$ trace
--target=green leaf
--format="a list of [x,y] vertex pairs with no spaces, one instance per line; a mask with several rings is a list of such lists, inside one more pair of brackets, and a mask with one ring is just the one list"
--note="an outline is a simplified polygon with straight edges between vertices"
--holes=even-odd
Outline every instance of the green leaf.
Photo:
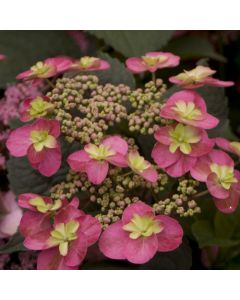
[[57,173],[50,177],[46,177],[41,175],[38,171],[33,169],[29,163],[26,157],[21,158],[13,157],[11,156],[7,164],[8,173],[8,177],[10,182],[10,187],[16,195],[29,192],[43,195],[47,195],[49,193],[49,189],[54,185],[64,180],[69,168],[68,163],[67,165],[66,160],[69,154],[80,148],[80,144],[78,143],[69,144],[63,139],[61,139],[61,145],[63,156],[62,161],[62,165],[60,169]]
[[4,245],[0,247],[0,254],[6,254],[16,252],[22,251],[26,251],[26,249],[23,245],[23,237],[19,234],[21,233],[17,233],[13,236],[12,236],[10,240]]
[[206,37],[196,36],[183,36],[171,40],[164,49],[164,50],[172,52],[175,54],[180,56],[182,60],[192,60],[204,58],[211,58],[218,61],[222,62],[226,62],[226,58],[220,54],[216,52],[213,46],[210,42]]
[[133,75],[127,69],[124,64],[117,59],[115,58],[110,57],[108,54],[104,53],[99,53],[98,57],[108,61],[110,63],[111,67],[110,69],[97,72],[96,73],[95,75],[99,77],[101,85],[102,84],[110,83],[115,85],[122,84],[128,85],[129,87],[134,88],[135,86],[135,80]]
[[146,30],[135,30],[137,31],[129,30],[91,30],[89,32],[98,38],[104,40],[106,44],[112,47],[116,51],[120,53],[126,57],[144,55],[146,52],[159,50],[168,43],[172,36],[173,31],[169,30],[156,30],[152,31]]
[[0,31],[0,53],[6,54],[7,59],[0,64],[0,87],[4,87],[8,83],[15,82],[16,75],[26,70],[38,61],[51,57],[62,55],[66,55],[78,57],[80,56],[80,52],[79,48],[72,38],[68,34],[66,31]]

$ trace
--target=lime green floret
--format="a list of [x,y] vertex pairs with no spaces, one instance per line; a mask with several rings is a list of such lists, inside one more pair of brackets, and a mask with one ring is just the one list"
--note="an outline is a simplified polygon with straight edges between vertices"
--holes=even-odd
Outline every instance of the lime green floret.
[[186,126],[182,124],[178,124],[173,130],[173,128],[169,130],[170,143],[169,150],[171,153],[175,153],[177,151],[178,147],[180,151],[185,154],[190,154],[192,150],[192,148],[191,144],[193,144],[197,143],[201,140],[201,136],[199,136],[195,128],[187,125]]
[[98,59],[94,57],[84,56],[86,57],[83,57],[81,58],[79,63],[82,68],[87,68],[91,67],[94,63],[98,61]]
[[145,216],[141,216],[136,214],[135,213],[133,217],[129,223],[124,225],[123,228],[126,231],[130,232],[129,237],[132,239],[136,239],[140,237],[148,237],[161,232],[164,228],[161,226],[159,221],[154,219],[154,217],[146,215]]
[[189,71],[184,70],[184,72],[176,76],[176,78],[182,81],[186,84],[190,84],[199,83],[213,73],[208,71],[211,69],[201,66],[197,66],[197,67]]
[[47,115],[50,109],[51,110],[53,107],[54,106],[50,103],[46,101],[41,97],[38,97],[31,101],[30,106],[28,110],[29,114],[32,118],[42,117]]
[[192,102],[187,102],[179,100],[180,101],[176,102],[175,107],[172,107],[172,111],[173,110],[182,118],[188,120],[195,120],[199,118],[202,114],[200,110],[196,108],[195,104]]
[[49,244],[52,246],[59,246],[59,251],[62,256],[66,256],[68,254],[69,244],[72,241],[77,239],[77,232],[80,225],[78,221],[73,220],[65,224],[64,223],[60,223],[56,225],[55,230],[51,231],[49,240]]
[[89,155],[92,159],[99,160],[105,160],[106,158],[115,154],[115,151],[109,148],[110,147],[102,144],[99,146],[97,146],[93,144],[89,144],[88,147],[85,148],[85,150]]
[[129,153],[128,158],[129,167],[133,170],[133,171],[142,173],[144,171],[149,168],[149,163],[145,161],[144,157],[141,156],[137,153]]
[[47,203],[45,202],[43,198],[39,197],[38,197],[31,199],[29,202],[32,206],[36,207],[37,210],[42,213],[51,212],[58,210],[61,206],[62,204],[61,200],[56,200],[53,204]]
[[159,63],[166,61],[167,59],[167,57],[162,55],[161,57],[161,55],[159,56],[154,57],[150,56],[142,56],[143,61],[149,66],[154,66],[158,63],[161,62]]
[[44,64],[44,63],[40,61],[41,62],[37,62],[33,67],[32,65],[31,70],[33,74],[38,76],[40,77],[44,75],[49,71],[51,67],[47,64]]
[[231,142],[230,144],[234,151],[236,151],[236,153],[240,154],[240,142]]
[[44,147],[49,148],[54,148],[56,145],[56,138],[51,135],[49,135],[48,131],[37,131],[33,130],[30,135],[30,138],[32,142],[34,149],[38,152],[42,151]]
[[218,178],[218,182],[220,183],[223,188],[228,190],[230,189],[232,184],[238,182],[237,178],[234,177],[234,168],[229,166],[220,165],[213,163],[215,164],[211,164],[210,167],[211,171],[216,174]]

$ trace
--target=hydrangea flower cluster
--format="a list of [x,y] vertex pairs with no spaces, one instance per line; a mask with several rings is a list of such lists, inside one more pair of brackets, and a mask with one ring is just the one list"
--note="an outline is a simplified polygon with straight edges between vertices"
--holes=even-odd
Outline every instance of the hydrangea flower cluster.
[[[37,265],[38,269],[77,269],[83,263],[89,247],[98,241],[99,249],[107,258],[125,260],[135,264],[143,264],[152,259],[157,252],[164,252],[176,250],[182,243],[183,231],[177,217],[187,217],[201,212],[198,198],[209,193],[219,211],[230,213],[236,209],[240,195],[240,173],[235,169],[233,159],[224,150],[238,156],[240,155],[239,142],[230,142],[222,138],[211,139],[206,131],[217,126],[220,120],[208,113],[205,101],[196,89],[205,85],[224,87],[234,85],[211,77],[216,72],[209,68],[200,66],[169,78],[170,82],[175,83],[183,89],[166,99],[164,95],[167,87],[163,80],[156,77],[156,71],[165,68],[173,68],[179,64],[181,58],[168,52],[150,52],[141,57],[128,58],[125,65],[132,73],[152,72],[152,81],[146,83],[144,87],[133,90],[126,85],[100,84],[95,72],[110,68],[108,61],[93,57],[83,57],[77,60],[67,57],[50,58],[38,63],[27,71],[20,74],[17,78],[29,81],[39,81],[50,84],[45,96],[29,97],[23,101],[20,111],[20,119],[27,124],[12,131],[7,141],[7,146],[11,155],[18,157],[27,156],[31,166],[44,176],[53,176],[61,167],[63,160],[61,148],[63,143],[74,144],[74,151],[68,154],[66,161],[69,168],[66,179],[52,187],[47,196],[32,194],[31,191],[18,197],[19,206],[27,209],[21,220],[20,231],[24,238],[25,247],[32,250],[40,250]],[[175,182],[176,189],[166,196],[168,182]],[[69,70],[80,73],[71,76],[61,77],[62,73]],[[143,141],[147,136],[149,139],[146,146]],[[60,143],[60,135],[66,141]]]

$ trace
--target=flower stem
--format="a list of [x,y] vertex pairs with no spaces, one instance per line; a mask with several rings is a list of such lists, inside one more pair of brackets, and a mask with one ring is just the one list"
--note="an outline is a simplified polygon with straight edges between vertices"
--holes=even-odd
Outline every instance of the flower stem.
[[155,84],[156,80],[156,73],[154,71],[152,74],[152,80]]
[[208,190],[205,190],[193,196],[194,198],[198,198],[203,196],[209,193]]
[[46,77],[46,81],[51,88],[55,88],[54,84],[48,79]]
[[125,177],[132,174],[134,172],[130,171],[126,173],[121,176]]

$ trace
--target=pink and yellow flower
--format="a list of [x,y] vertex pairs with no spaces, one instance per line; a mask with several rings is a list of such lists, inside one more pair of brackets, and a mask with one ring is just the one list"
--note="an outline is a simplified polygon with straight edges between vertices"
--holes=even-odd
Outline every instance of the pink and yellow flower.
[[134,172],[142,177],[148,181],[155,183],[157,181],[158,175],[156,171],[150,163],[143,158],[145,157],[140,156],[140,154],[136,151],[130,151],[128,154],[128,165]]
[[40,79],[44,79],[56,76],[68,70],[70,67],[72,63],[72,59],[68,57],[64,56],[58,56],[60,57],[49,58],[43,61],[39,61],[28,70],[19,74],[16,78],[19,79],[27,80]]
[[155,162],[158,166],[166,171],[166,173],[173,177],[178,177],[183,175],[190,171],[192,167],[196,164],[197,158],[210,152],[213,147],[214,142],[209,139],[206,132],[202,129],[193,127],[188,125],[184,125],[179,123],[180,124],[168,126],[158,128],[154,136],[158,143],[156,143],[152,151],[152,157]]
[[24,243],[25,247],[32,250],[44,250],[38,255],[37,268],[41,270],[50,269],[76,269],[83,261],[86,255],[88,247],[94,244],[98,239],[101,233],[101,226],[97,219],[89,215],[87,215],[82,211],[70,205],[64,208],[55,216],[53,226],[50,221],[51,220],[46,221],[42,230],[25,237]]
[[9,191],[5,193],[0,193],[0,238],[7,238],[15,234],[17,231],[22,215],[22,211],[17,204],[16,200],[16,196],[10,191]]
[[218,147],[226,151],[234,154],[240,157],[240,142],[234,141],[231,142],[224,138],[215,138],[215,142]]
[[78,60],[74,61],[71,65],[71,69],[82,71],[90,71],[105,70],[110,68],[110,64],[106,61],[95,57],[84,56],[86,57],[82,57]]
[[237,208],[239,200],[240,190],[240,172],[234,169],[234,162],[229,155],[224,152],[220,150],[213,150],[207,155],[199,158],[195,166],[191,170],[191,176],[195,179],[201,182],[205,182],[207,186],[209,193],[214,197],[213,199],[216,206],[219,210],[225,213],[231,213]]
[[213,128],[217,126],[219,122],[219,120],[213,116],[207,113],[206,105],[204,99],[197,93],[193,91],[181,91],[175,93],[170,97],[162,108],[160,114],[161,117],[178,121],[178,122],[197,127],[205,129],[209,129]]
[[178,65],[180,61],[180,57],[168,52],[149,52],[144,55],[145,56],[139,57],[132,57],[127,59],[126,61],[126,65],[129,70],[134,73],[139,73],[143,72],[148,71],[153,73],[157,71],[157,69],[167,68],[174,67]]
[[61,163],[61,148],[59,143],[57,139],[60,134],[60,125],[58,121],[54,120],[50,120],[38,119],[33,124],[24,126],[16,129],[11,132],[6,143],[6,145],[12,156],[19,157],[28,156],[28,159],[33,168],[38,170],[42,175],[47,176],[51,176],[57,172],[60,167]]
[[35,98],[29,98],[23,101],[22,106],[21,104],[19,112],[20,114],[20,120],[23,122],[27,122],[38,118],[45,117],[53,110],[54,106],[51,102],[50,104],[50,100],[48,97],[42,96],[38,96]]
[[231,81],[223,81],[213,78],[212,79],[212,75],[216,73],[216,71],[211,69],[209,67],[199,66],[198,66],[193,69],[189,71],[185,71],[175,76],[169,78],[169,81],[184,88],[188,89],[192,89],[201,87],[205,85],[215,86],[220,87],[229,87],[235,84]]
[[155,216],[152,208],[144,203],[140,201],[130,205],[125,209],[121,220],[109,226],[102,234],[99,241],[99,249],[104,255],[112,259],[125,259],[136,264],[143,264],[149,261],[158,252],[165,252],[174,250],[179,247],[182,242],[183,231],[179,223],[173,218],[163,215]]
[[128,167],[127,162],[125,156],[128,150],[128,145],[125,140],[118,136],[112,136],[103,140],[99,146],[92,144],[87,144],[83,150],[77,151],[73,153],[69,156],[67,160],[72,170],[79,172],[83,172],[87,173],[88,178],[91,183],[95,184],[101,184],[105,179],[108,173],[109,167],[109,163],[115,166],[124,167]]

